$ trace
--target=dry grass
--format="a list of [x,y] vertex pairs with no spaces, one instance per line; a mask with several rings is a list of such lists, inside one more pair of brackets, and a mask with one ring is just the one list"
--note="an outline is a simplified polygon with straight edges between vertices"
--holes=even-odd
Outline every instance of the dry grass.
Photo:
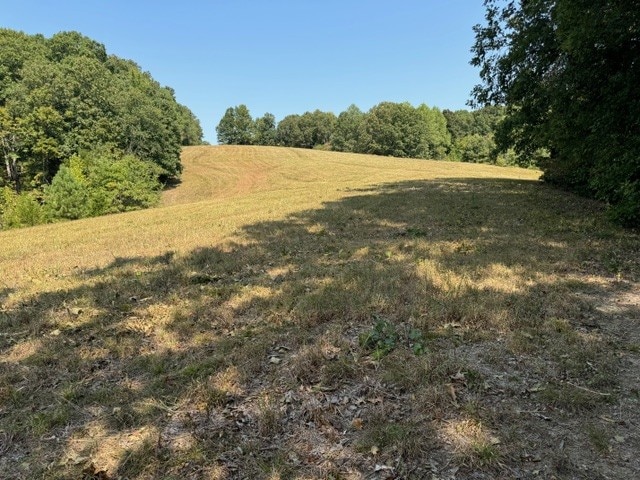
[[165,192],[163,208],[0,233],[0,463],[1,478],[83,478],[120,478],[430,478],[532,478],[631,478],[640,465],[632,453],[640,448],[637,430],[640,383],[638,379],[640,242],[638,236],[608,225],[598,204],[540,185],[537,172],[477,165],[386,158],[295,149],[244,147],[195,147],[185,149],[183,184]]

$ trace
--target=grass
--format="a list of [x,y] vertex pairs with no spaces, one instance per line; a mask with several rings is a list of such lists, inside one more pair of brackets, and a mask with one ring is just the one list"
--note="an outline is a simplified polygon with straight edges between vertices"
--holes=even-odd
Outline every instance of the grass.
[[[631,366],[638,357],[638,295],[640,237],[609,225],[599,204],[542,186],[532,170],[265,147],[190,147],[182,153],[185,169],[181,185],[166,191],[162,208],[0,233],[0,296],[0,478],[82,478],[82,472],[106,472],[107,478],[366,478],[381,464],[399,478],[447,477],[453,467],[464,477],[480,472],[493,478],[526,477],[535,469],[545,476],[630,478],[639,464],[620,460],[637,445],[632,433],[584,428],[614,417],[631,424],[637,420],[638,387]],[[617,436],[628,440],[594,459],[585,452],[608,449],[605,440]],[[573,447],[558,460],[556,438],[565,438]]]

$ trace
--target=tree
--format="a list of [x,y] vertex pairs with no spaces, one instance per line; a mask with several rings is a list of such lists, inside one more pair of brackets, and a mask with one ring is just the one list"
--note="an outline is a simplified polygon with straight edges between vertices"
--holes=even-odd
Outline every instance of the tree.
[[313,148],[319,146],[328,146],[336,123],[336,118],[334,114],[330,112],[323,112],[318,109],[313,112],[306,112],[300,116],[296,114],[287,116],[280,121],[277,128],[277,140],[278,144],[289,147],[306,148]]
[[159,199],[160,184],[157,179],[159,167],[149,162],[145,162],[131,155],[119,156],[104,149],[75,155],[61,166],[51,184],[44,192],[44,203],[46,212],[51,219],[73,219],[134,210],[156,205]]
[[445,109],[443,113],[447,122],[447,129],[450,133],[452,142],[454,142],[458,139],[478,132],[475,131],[475,122],[473,113],[468,110],[461,110],[453,111]]
[[254,140],[254,134],[255,124],[246,105],[241,105],[228,108],[216,128],[218,142],[223,145],[251,145]]
[[430,108],[426,104],[422,104],[417,109],[422,118],[422,122],[424,122],[424,127],[422,133],[421,145],[419,149],[421,158],[441,159],[445,157],[451,146],[451,136],[447,128],[447,122],[445,117],[441,111],[436,107]]
[[300,120],[301,116],[296,114],[286,116],[278,123],[276,137],[278,146],[279,145],[290,147],[301,147],[304,142],[300,126]]
[[254,141],[256,145],[271,146],[276,145],[277,137],[276,122],[274,114],[266,113],[255,121],[255,137]]
[[495,163],[494,153],[495,149],[495,143],[490,135],[471,134],[457,139],[454,145],[454,154],[456,158],[463,162],[476,163]]
[[333,150],[345,152],[353,152],[360,153],[366,150],[365,141],[364,143],[365,135],[364,128],[365,114],[355,105],[350,105],[347,110],[340,113],[336,121],[333,133],[330,140]]
[[426,124],[421,113],[407,102],[403,103],[383,102],[371,108],[365,119],[365,133],[368,137],[369,143],[367,153],[399,157],[408,157],[419,158],[424,156],[424,141],[426,134]]
[[183,105],[177,104],[179,126],[182,146],[199,145],[203,143],[203,132],[199,121],[190,109]]
[[0,106],[0,150],[2,154],[6,173],[6,180],[2,182],[12,186],[16,193],[20,193],[21,187],[21,176],[19,161],[20,157],[18,152],[21,146],[21,140],[22,134],[19,122],[9,114],[6,108]]
[[[0,173],[0,185],[29,195],[20,195],[5,205],[12,205],[8,211],[21,213],[7,224],[24,224],[13,220],[19,217],[31,221],[38,218],[36,205],[43,197],[42,191],[52,183],[62,165],[81,152],[103,150],[114,153],[104,161],[118,163],[127,155],[132,155],[145,164],[130,163],[139,176],[146,178],[146,172],[152,172],[154,188],[148,185],[143,189],[157,189],[158,180],[181,174],[180,149],[182,144],[199,143],[202,137],[200,124],[190,110],[177,102],[173,90],[162,86],[132,61],[108,55],[104,46],[76,32],[61,32],[48,39],[41,35],[31,35],[0,28],[0,160],[3,164]],[[118,209],[135,204],[136,209],[147,201],[125,199]],[[64,184],[72,185],[70,178],[63,171]],[[125,176],[119,175],[119,181],[128,182]],[[96,163],[92,168],[105,167]]]
[[474,89],[475,103],[506,105],[506,117],[497,132],[496,141],[503,150],[512,145],[522,155],[530,155],[542,148],[549,153],[540,163],[545,180],[580,193],[595,197],[609,203],[613,217],[621,223],[632,226],[640,226],[640,100],[636,86],[640,84],[640,0],[533,0],[504,3],[493,0],[486,0],[486,25],[475,27],[476,39],[472,64],[480,67],[482,83]]

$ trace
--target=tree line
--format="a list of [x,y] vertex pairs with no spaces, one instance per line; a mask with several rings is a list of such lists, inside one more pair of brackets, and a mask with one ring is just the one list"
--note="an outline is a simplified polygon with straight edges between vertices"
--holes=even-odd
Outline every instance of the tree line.
[[612,219],[631,227],[640,227],[640,93],[640,0],[545,0],[511,1],[485,0],[486,23],[475,27],[476,40],[473,49],[472,65],[480,67],[482,83],[474,89],[474,98],[477,105],[504,105],[506,115],[496,133],[497,144],[502,149],[513,148],[525,157],[542,148],[548,154],[539,161],[544,180],[562,187],[607,202]]
[[504,117],[504,108],[497,106],[490,106],[473,111],[462,110],[454,111],[440,109],[423,104],[415,107],[408,103],[381,102],[365,113],[353,104],[338,115],[331,112],[316,111],[288,115],[278,122],[270,112],[254,119],[246,105],[240,105],[228,108],[216,128],[219,144],[282,146],[304,148],[317,148],[344,152],[363,153],[408,158],[442,159],[447,158],[465,162],[501,164],[515,164],[518,160],[513,152],[499,153],[496,148],[494,133],[498,124]]
[[103,45],[77,32],[61,32],[49,38],[0,28],[0,152],[4,166],[0,174],[0,226],[4,228],[27,225],[67,218],[76,218],[146,207],[157,202],[162,182],[181,174],[180,151],[182,145],[202,143],[202,130],[198,120],[188,108],[178,103],[172,89],[161,85],[132,61],[109,55]]

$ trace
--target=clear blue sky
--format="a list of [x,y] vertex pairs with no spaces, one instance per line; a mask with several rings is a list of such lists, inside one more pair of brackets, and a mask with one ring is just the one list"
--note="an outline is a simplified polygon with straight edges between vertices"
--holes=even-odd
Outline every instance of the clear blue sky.
[[353,103],[365,110],[382,101],[406,101],[453,109],[465,108],[471,89],[478,81],[478,71],[469,65],[473,38],[472,26],[483,21],[484,10],[481,0],[214,0],[181,1],[115,0],[72,0],[68,1],[0,0],[0,26],[49,37],[56,32],[74,30],[105,44],[108,53],[133,60],[162,84],[174,88],[179,102],[189,107],[201,121],[206,140],[216,143],[215,128],[227,107],[245,103],[255,118],[269,111],[279,120],[288,114],[318,109],[338,114]]

